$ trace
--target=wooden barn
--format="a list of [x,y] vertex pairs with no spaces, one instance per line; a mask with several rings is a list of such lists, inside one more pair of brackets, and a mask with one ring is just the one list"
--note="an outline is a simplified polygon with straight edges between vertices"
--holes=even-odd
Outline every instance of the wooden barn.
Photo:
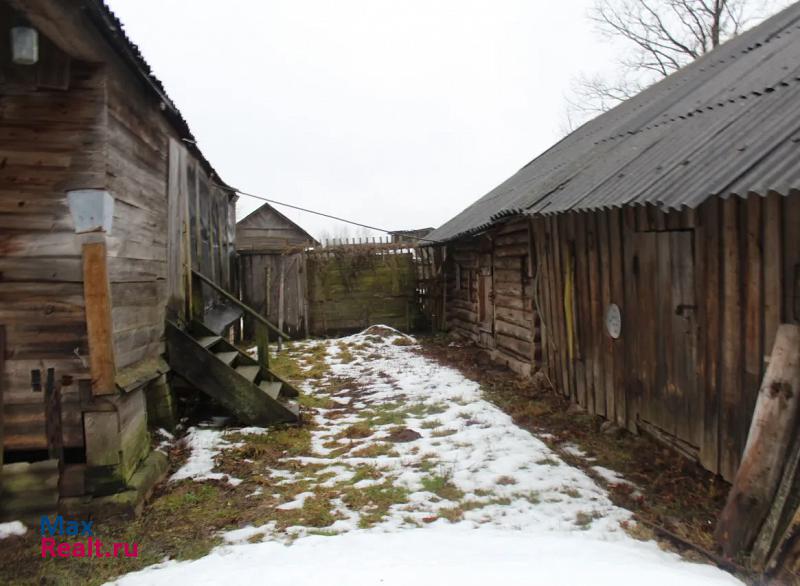
[[800,4],[796,4],[575,131],[427,237],[440,243],[445,279],[443,321],[450,330],[471,339],[521,374],[543,371],[555,387],[585,409],[634,432],[647,432],[729,480],[739,465],[760,384],[779,323],[800,323],[800,78],[796,72],[800,47]]
[[189,128],[116,19],[101,0],[0,0],[0,297],[0,492],[0,517],[18,517],[56,509],[133,511],[165,469],[165,457],[152,451],[147,421],[170,419],[170,385],[179,382],[213,396],[245,421],[296,420],[297,407],[285,399],[294,391],[269,373],[264,347],[270,327],[263,318],[259,325],[260,355],[257,360],[237,351],[219,334],[246,309],[228,292],[235,290],[235,197],[197,148]]
[[[266,202],[236,224],[236,249],[238,253],[241,297],[243,301],[290,335],[308,335],[308,306],[306,296],[306,264],[303,252],[306,248],[320,245],[309,233]],[[244,316],[243,334],[246,339],[254,339],[255,325],[253,318]]]

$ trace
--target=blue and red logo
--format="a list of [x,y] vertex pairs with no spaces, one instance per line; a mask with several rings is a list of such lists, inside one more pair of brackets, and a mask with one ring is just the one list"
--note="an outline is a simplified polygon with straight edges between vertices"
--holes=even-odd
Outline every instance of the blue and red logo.
[[42,516],[40,523],[40,532],[42,536],[41,551],[42,558],[79,558],[94,557],[99,558],[138,557],[138,544],[114,542],[106,545],[94,536],[94,521],[90,519],[65,519],[62,515],[58,515],[51,521],[50,517]]

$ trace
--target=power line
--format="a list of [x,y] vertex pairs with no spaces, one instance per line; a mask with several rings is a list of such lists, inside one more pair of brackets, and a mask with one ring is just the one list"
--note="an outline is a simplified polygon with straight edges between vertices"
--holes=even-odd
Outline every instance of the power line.
[[[304,212],[313,214],[342,222],[360,227],[383,232],[388,234],[392,234],[398,232],[361,223],[325,213],[305,208],[258,195],[246,192],[233,188],[237,194],[249,197],[273,204],[283,206]],[[404,237],[434,243],[438,243],[439,241],[407,234],[403,234]],[[232,189],[229,187],[219,186],[225,189]]]

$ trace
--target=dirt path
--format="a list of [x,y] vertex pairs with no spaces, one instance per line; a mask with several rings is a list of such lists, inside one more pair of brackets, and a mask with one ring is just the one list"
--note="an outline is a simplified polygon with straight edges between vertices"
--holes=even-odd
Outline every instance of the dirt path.
[[[712,566],[690,563],[660,549],[653,540],[635,540],[630,533],[631,512],[614,504],[603,483],[591,476],[604,475],[633,495],[641,488],[610,470],[588,472],[564,460],[589,457],[577,446],[548,447],[549,433],[531,434],[490,401],[478,383],[424,355],[417,341],[387,328],[373,327],[363,333],[338,340],[295,344],[272,363],[302,386],[305,426],[274,429],[192,427],[181,441],[166,439],[162,446],[176,463],[171,478],[137,521],[127,525],[99,526],[99,531],[139,541],[143,558],[120,564],[51,565],[52,572],[35,571],[36,578],[59,576],[53,583],[70,583],[90,575],[89,583],[148,566],[145,570],[124,576],[120,584],[259,583],[267,575],[274,584],[382,584],[435,583],[484,584],[488,578],[503,579],[506,586],[529,583],[533,572],[546,584],[605,583],[618,584],[735,584],[739,581]],[[33,554],[35,539],[9,538],[16,572],[32,572],[24,556]]]

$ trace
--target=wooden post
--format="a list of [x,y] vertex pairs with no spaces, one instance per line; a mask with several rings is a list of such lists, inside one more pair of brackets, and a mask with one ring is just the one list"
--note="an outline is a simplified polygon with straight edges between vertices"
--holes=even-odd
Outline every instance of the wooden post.
[[[255,321],[255,331],[259,365],[265,372],[269,370],[269,329],[262,323]],[[270,300],[270,292],[271,270],[269,264],[265,270],[265,281],[264,314],[265,318],[269,320]]]
[[800,478],[797,473],[800,468],[800,434],[796,434],[792,446],[786,460],[781,481],[774,497],[770,512],[763,524],[751,552],[749,562],[750,567],[758,571],[763,571],[767,569],[774,569],[777,559],[785,548],[785,544],[793,540],[800,526]]
[[[281,254],[280,259],[279,291],[278,306],[278,328],[283,331],[284,323],[285,288],[285,277],[286,267],[285,256]],[[277,343],[277,349],[279,353],[282,349],[282,341],[279,336]]]
[[268,353],[269,335],[269,330],[262,322],[255,321],[255,334],[259,366],[266,372],[269,368],[269,357]]
[[190,296],[191,300],[190,307],[190,314],[191,318],[202,323],[204,320],[204,314],[205,306],[201,279],[194,274],[192,274],[191,283],[191,289]]
[[44,398],[45,404],[45,417],[48,453],[50,459],[57,459],[59,462],[59,469],[63,469],[63,442],[62,425],[61,402],[61,392],[60,385],[56,383],[55,376],[55,372],[53,368],[48,368],[46,377]]
[[720,516],[715,535],[725,555],[732,558],[746,552],[752,544],[768,512],[780,480],[786,454],[793,441],[800,400],[800,326],[789,324],[781,324],[778,329],[769,364],[759,392],[743,456],[728,497],[727,503]]
[[303,253],[301,258],[302,268],[304,276],[303,297],[303,319],[304,337],[308,338],[310,334],[309,329],[309,318],[310,306],[308,297],[308,293],[310,286],[310,275],[308,269],[307,254]]
[[116,393],[115,374],[115,365],[113,345],[113,326],[112,322],[110,290],[107,266],[107,253],[105,240],[96,242],[88,242],[83,245],[83,269],[85,308],[88,340],[90,356],[90,369],[92,380],[92,390],[94,395],[107,395]]
[[3,477],[2,473],[3,467],[4,437],[4,406],[3,397],[4,389],[5,357],[6,335],[6,330],[4,325],[0,325],[0,497],[2,497],[3,491]]

